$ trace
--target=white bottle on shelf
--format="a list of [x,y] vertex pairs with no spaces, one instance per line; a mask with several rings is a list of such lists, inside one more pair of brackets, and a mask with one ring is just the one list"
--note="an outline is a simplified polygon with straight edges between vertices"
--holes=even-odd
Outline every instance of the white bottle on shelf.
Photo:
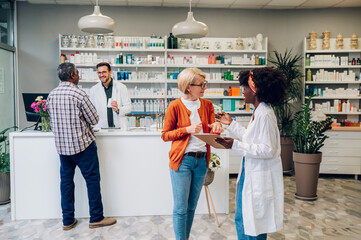
[[149,105],[150,110],[149,108],[150,113],[151,112],[154,112],[154,105],[153,100],[150,100]]
[[98,60],[97,54],[95,53],[93,53],[92,59],[92,63],[95,64],[97,64]]
[[74,63],[73,64],[75,63],[75,58],[74,54],[71,54],[70,59],[70,63]]
[[150,101],[146,100],[146,109],[145,107],[147,113],[148,112],[150,111],[149,102]]
[[81,60],[79,52],[76,52],[74,62],[75,60],[75,64],[80,64],[81,62]]
[[346,112],[350,112],[350,100],[347,100],[346,107]]
[[84,58],[84,53],[80,53],[80,62],[81,64],[85,63]]
[[144,106],[144,100],[141,100],[140,107],[140,111],[143,112],[145,111]]

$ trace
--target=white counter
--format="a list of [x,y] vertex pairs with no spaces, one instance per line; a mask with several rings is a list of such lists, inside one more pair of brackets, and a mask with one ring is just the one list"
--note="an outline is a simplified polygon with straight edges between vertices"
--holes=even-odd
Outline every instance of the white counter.
[[[173,204],[171,184],[168,165],[169,161],[168,154],[171,142],[164,143],[159,132],[127,132],[116,130],[104,130],[96,132],[101,178],[101,189],[105,216],[133,216],[156,215],[171,215]],[[10,134],[11,172],[11,207],[13,220],[26,219],[40,219],[61,218],[60,195],[60,178],[59,174],[60,160],[55,148],[53,133],[46,133],[31,131],[25,132],[14,132]],[[214,182],[209,186],[217,213],[228,213],[229,188],[228,161],[228,150],[211,149],[220,156],[223,166],[216,172]],[[75,217],[89,217],[87,194],[85,183],[77,167],[75,178]],[[203,214],[208,212],[204,190],[202,191],[196,213]]]

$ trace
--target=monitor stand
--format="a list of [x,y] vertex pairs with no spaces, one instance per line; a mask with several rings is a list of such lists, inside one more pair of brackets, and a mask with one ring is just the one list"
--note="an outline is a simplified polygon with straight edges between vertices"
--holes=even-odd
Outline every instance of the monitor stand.
[[34,130],[36,131],[40,131],[43,129],[41,128],[43,127],[39,126],[40,120],[41,122],[41,117],[39,117],[35,125]]

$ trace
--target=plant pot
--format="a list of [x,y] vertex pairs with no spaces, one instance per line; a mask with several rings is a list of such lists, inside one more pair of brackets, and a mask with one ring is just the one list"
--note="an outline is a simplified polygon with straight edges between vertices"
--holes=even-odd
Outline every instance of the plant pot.
[[292,158],[293,154],[294,144],[291,138],[287,137],[281,137],[281,157],[282,163],[283,173],[290,173],[292,169]]
[[207,186],[211,184],[213,182],[214,178],[214,172],[209,169],[208,168],[206,175],[203,185]]
[[322,159],[322,153],[320,152],[313,154],[305,154],[301,153],[293,152],[293,158],[295,170],[296,180],[296,189],[295,198],[302,200],[307,200],[312,201],[317,199],[317,188],[319,173],[320,164]]
[[0,172],[0,205],[9,203],[10,201],[10,173],[4,173]]

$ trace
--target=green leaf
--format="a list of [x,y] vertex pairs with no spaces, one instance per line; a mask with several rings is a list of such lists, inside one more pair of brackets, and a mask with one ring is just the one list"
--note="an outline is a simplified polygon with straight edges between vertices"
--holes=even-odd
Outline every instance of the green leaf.
[[275,114],[278,121],[278,125],[280,132],[280,136],[291,136],[294,125],[294,113],[298,111],[299,102],[301,101],[302,97],[303,87],[301,65],[302,55],[300,54],[293,55],[292,50],[286,50],[283,55],[277,51],[273,51],[274,57],[269,58],[269,61],[276,66],[279,70],[283,72],[285,76],[287,81],[287,85],[288,89],[286,97],[283,102],[278,105],[274,107]]

